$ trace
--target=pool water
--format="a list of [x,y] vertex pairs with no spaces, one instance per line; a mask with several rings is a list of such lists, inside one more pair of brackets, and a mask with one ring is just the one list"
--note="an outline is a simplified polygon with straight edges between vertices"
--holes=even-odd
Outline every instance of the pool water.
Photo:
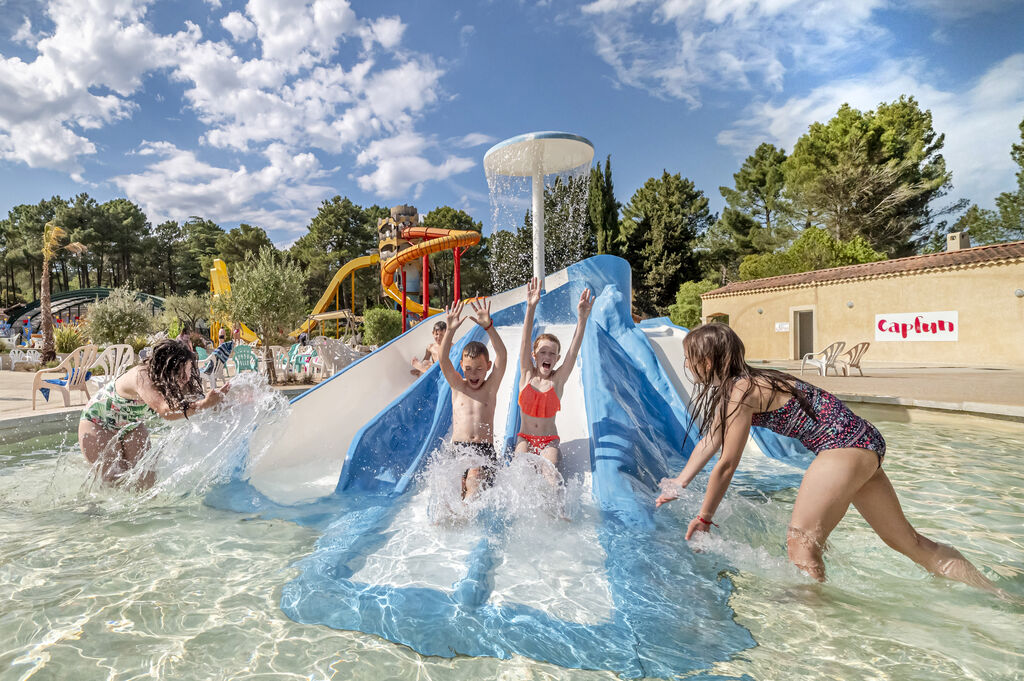
[[[0,446],[0,679],[430,679],[614,679],[612,672],[566,669],[524,658],[433,658],[370,635],[293,622],[278,607],[283,586],[298,575],[295,561],[311,553],[323,530],[286,521],[215,510],[203,504],[203,493],[220,479],[217,475],[183,477],[149,494],[129,494],[92,485],[72,436],[57,434]],[[800,473],[763,457],[746,456],[716,520],[722,527],[697,543],[686,546],[680,534],[701,501],[703,478],[657,515],[659,532],[651,542],[650,564],[664,570],[659,582],[685,593],[686,579],[723,583],[734,622],[749,631],[757,644],[688,678],[944,680],[1022,678],[1024,670],[1024,608],[959,585],[932,578],[903,557],[886,548],[853,509],[833,534],[827,560],[830,581],[822,586],[801,575],[785,561],[784,536]],[[911,522],[926,536],[954,545],[1005,590],[1024,597],[1024,426],[973,421],[959,426],[952,416],[937,424],[875,420],[890,444],[885,465]],[[596,519],[585,498],[573,511],[571,523],[553,517],[507,533],[515,557],[497,574],[501,592],[547,603],[552,611],[585,621],[606,618],[610,602],[600,584],[601,555],[587,553]],[[435,578],[430,558],[457,544],[467,525],[450,527],[429,522],[426,500],[409,502],[402,524],[423,527],[421,542],[411,532],[362,566],[368,578],[406,564],[408,582]],[[169,438],[192,469],[230,468],[230,446],[209,446],[209,441],[231,442],[239,428],[208,432],[225,418],[184,425]],[[674,554],[700,550],[700,576],[674,571]],[[575,562],[579,565],[560,579],[557,565]]]

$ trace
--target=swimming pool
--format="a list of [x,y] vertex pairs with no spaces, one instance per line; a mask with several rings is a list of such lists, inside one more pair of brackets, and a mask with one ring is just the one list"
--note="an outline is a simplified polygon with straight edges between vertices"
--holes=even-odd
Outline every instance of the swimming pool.
[[[311,553],[323,530],[290,522],[210,509],[193,479],[146,497],[81,486],[86,471],[69,437],[58,433],[0,446],[0,679],[403,679],[612,679],[613,672],[562,668],[524,658],[428,657],[375,636],[295,623],[279,607],[283,586],[298,575],[296,560]],[[763,457],[746,456],[717,519],[722,529],[700,545],[687,546],[679,533],[700,501],[702,482],[656,516],[658,529],[638,564],[651,571],[668,596],[682,598],[693,588],[721,588],[727,609],[703,621],[679,622],[679,646],[725,623],[749,632],[751,646],[686,678],[821,679],[1015,679],[1024,670],[1024,610],[959,585],[933,579],[903,557],[885,548],[853,510],[835,532],[828,557],[830,583],[819,585],[798,574],[785,560],[784,533],[800,472]],[[955,546],[1004,589],[1024,596],[1024,505],[1024,426],[946,416],[937,421],[901,422],[872,414],[890,444],[886,464],[909,518],[922,533]],[[569,523],[549,515],[511,511],[502,520],[507,526],[505,564],[495,573],[500,589],[549,612],[599,622],[609,607],[593,533],[592,503],[581,497]],[[395,525],[397,536],[358,567],[382,580],[436,580],[446,551],[460,551],[470,525],[432,525],[419,511],[427,501],[411,504]],[[181,447],[200,449],[205,439],[183,437]]]

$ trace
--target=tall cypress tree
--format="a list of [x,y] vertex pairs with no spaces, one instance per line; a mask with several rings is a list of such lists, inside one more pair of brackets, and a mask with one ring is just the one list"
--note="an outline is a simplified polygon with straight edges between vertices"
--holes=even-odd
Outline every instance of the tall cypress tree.
[[624,256],[633,267],[634,308],[645,314],[666,314],[669,306],[674,303],[676,293],[683,282],[699,278],[699,267],[693,249],[697,235],[707,230],[715,220],[708,207],[708,198],[688,179],[663,171],[661,178],[651,178],[635,192],[629,203],[624,207],[621,225]]
[[596,239],[597,253],[604,254],[622,255],[619,243],[619,211],[622,205],[615,199],[610,160],[610,155],[607,155],[603,173],[599,163],[591,169],[588,203],[588,209],[590,220],[595,232]]

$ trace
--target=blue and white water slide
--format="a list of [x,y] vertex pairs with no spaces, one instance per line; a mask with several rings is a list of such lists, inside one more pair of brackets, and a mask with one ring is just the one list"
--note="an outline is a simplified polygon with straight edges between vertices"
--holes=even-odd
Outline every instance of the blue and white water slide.
[[[747,630],[735,623],[729,604],[731,581],[719,578],[713,558],[691,552],[681,537],[686,527],[666,512],[653,513],[658,480],[682,468],[699,436],[686,411],[691,386],[682,373],[682,329],[663,319],[634,324],[630,312],[631,271],[624,259],[598,255],[547,277],[534,332],[555,329],[567,338],[575,323],[575,304],[585,287],[597,295],[573,380],[566,387],[559,418],[564,467],[580,473],[593,508],[568,523],[556,519],[554,536],[525,538],[523,532],[509,532],[493,514],[484,513],[437,544],[417,475],[451,427],[450,389],[436,365],[417,380],[409,374],[409,360],[428,344],[432,322],[422,324],[293,400],[286,420],[257,430],[249,444],[248,463],[239,479],[210,493],[210,506],[292,520],[323,529],[313,553],[297,562],[302,573],[284,587],[280,607],[295,621],[371,633],[432,656],[522,656],[571,668],[611,670],[627,678],[701,674],[714,679],[713,666],[756,644]],[[492,317],[509,351],[508,368],[500,390],[496,427],[510,443],[518,429],[518,342],[525,311],[525,289],[520,288],[492,297]],[[799,443],[755,428],[753,439],[770,456],[804,468],[810,459]],[[451,352],[456,365],[466,342],[487,339],[479,326],[467,321]]]

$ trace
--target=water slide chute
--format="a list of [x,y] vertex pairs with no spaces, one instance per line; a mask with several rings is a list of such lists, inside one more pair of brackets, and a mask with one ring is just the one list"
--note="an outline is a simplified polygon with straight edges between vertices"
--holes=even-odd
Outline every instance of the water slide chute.
[[[211,292],[214,296],[229,295],[231,290],[226,264],[223,260],[218,258],[213,261],[213,266],[210,270],[210,280]],[[254,342],[259,340],[257,335],[250,329],[245,324],[241,324],[241,336],[243,341],[249,343]],[[217,339],[220,327],[220,323],[213,320],[211,314],[211,339]]]
[[[652,512],[658,479],[683,465],[698,436],[686,410],[690,387],[681,369],[683,330],[666,322],[636,326],[630,315],[630,270],[625,260],[599,255],[547,277],[534,331],[554,328],[567,334],[575,321],[575,302],[584,286],[598,294],[571,386],[567,387],[559,420],[566,462],[580,471],[586,508],[570,523],[554,520],[548,536],[518,534],[506,520],[487,512],[447,533],[427,520],[428,495],[416,478],[451,429],[450,391],[436,364],[416,380],[408,374],[407,361],[430,341],[429,325],[420,325],[294,400],[285,422],[255,431],[245,475],[207,498],[215,506],[309,523],[324,531],[311,555],[298,561],[299,575],[282,589],[281,608],[294,620],[378,635],[427,655],[523,656],[567,667],[611,670],[627,677],[684,675],[708,669],[755,644],[748,631],[736,623],[728,603],[731,587],[714,557],[691,552],[680,536],[685,529],[671,512]],[[517,344],[525,309],[525,291],[521,288],[492,297],[492,318],[509,351],[508,370],[499,390],[498,441],[513,437],[517,429]],[[469,321],[460,328],[451,356],[456,363],[468,340],[487,340],[484,331]],[[541,573],[531,566],[548,551]],[[440,536],[442,542],[432,551],[428,538]]]
[[[310,313],[310,317],[306,319],[300,327],[289,334],[294,337],[303,332],[307,332],[320,321],[312,317],[326,312],[330,307],[331,303],[337,301],[340,287],[346,278],[361,269],[373,266],[379,263],[380,259],[377,253],[359,257],[347,262],[337,271],[321,297]],[[353,281],[353,300],[354,298],[354,279]]]
[[[475,246],[480,242],[481,236],[478,232],[466,230],[453,230],[429,227],[408,227],[401,230],[401,237],[406,240],[421,240],[420,242],[402,251],[382,264],[381,271],[381,281],[387,295],[398,303],[402,304],[402,294],[395,280],[395,275],[405,266],[427,255],[442,251]],[[416,301],[406,300],[406,308],[411,314],[423,316],[423,306]],[[442,308],[429,308],[428,316],[442,312]]]

